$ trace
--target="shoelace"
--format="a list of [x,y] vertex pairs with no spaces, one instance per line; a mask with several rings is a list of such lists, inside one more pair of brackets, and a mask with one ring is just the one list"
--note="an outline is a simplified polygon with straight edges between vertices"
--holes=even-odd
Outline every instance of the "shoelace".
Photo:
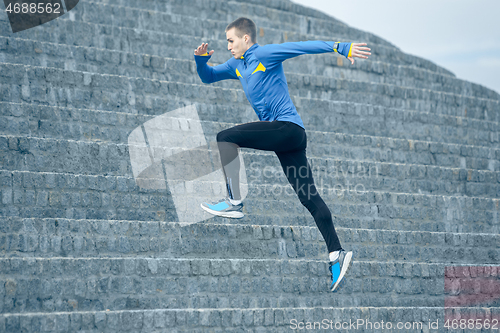
[[226,200],[229,204],[230,203],[228,199],[229,198],[226,198],[216,201],[211,202],[210,205],[216,205],[222,202],[226,202]]

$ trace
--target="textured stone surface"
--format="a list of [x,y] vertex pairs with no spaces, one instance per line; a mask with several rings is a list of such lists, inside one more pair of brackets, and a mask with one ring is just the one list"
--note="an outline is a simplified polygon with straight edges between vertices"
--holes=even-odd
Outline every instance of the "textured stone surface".
[[[457,79],[452,73],[426,60],[406,54],[380,37],[348,26],[320,12],[282,0],[225,1],[221,0],[106,0],[101,2],[81,1],[70,13],[39,28],[12,34],[4,11],[0,14],[0,256],[0,332],[292,332],[291,322],[370,320],[374,322],[422,322],[422,328],[407,332],[443,332],[444,318],[497,318],[500,312],[493,301],[487,308],[443,309],[445,297],[466,295],[468,283],[456,271],[488,276],[485,292],[494,290],[500,257],[499,219],[500,177],[500,98],[497,93],[479,85]],[[134,181],[127,138],[133,130],[160,115],[186,105],[196,104],[207,143],[213,148],[216,133],[235,124],[257,120],[238,82],[232,80],[204,86],[197,76],[191,50],[204,41],[216,52],[209,62],[216,65],[228,59],[224,30],[229,20],[248,15],[257,21],[259,45],[314,39],[368,42],[373,56],[352,66],[344,59],[331,54],[301,56],[284,62],[290,94],[308,129],[308,154],[317,184],[331,210],[343,247],[354,251],[354,263],[344,286],[335,296],[328,292],[329,280],[326,247],[313,220],[287,184],[274,153],[242,150],[249,180],[249,192],[241,221],[213,218],[197,224],[178,223],[172,198],[163,190],[142,190]],[[223,195],[216,183],[184,187],[186,200],[197,203],[198,196],[208,194],[217,198]],[[453,287],[445,291],[445,270]],[[432,330],[428,324],[440,320],[440,329]],[[328,328],[322,331],[348,332],[353,330]],[[356,331],[371,332],[375,330],[361,327]],[[390,329],[374,329],[378,332],[394,332]]]
[[[160,222],[50,219],[28,219],[10,218],[5,220],[0,231],[0,250],[4,256],[43,257],[122,257],[183,258],[255,258],[272,259],[301,258],[326,260],[326,247],[317,228],[308,226],[292,226],[228,224],[203,223],[189,225],[178,223]],[[337,226],[339,236],[354,252],[355,257],[360,260],[430,262],[463,264],[471,262],[486,263],[500,259],[500,236],[491,234],[453,233],[345,228]]]
[[[234,308],[230,309],[176,309],[105,311],[97,311],[51,314],[14,314],[0,319],[0,328],[7,332],[18,332],[21,327],[29,331],[37,329],[41,332],[53,332],[57,324],[58,332],[72,332],[71,329],[83,329],[87,332],[124,332],[141,330],[143,332],[164,332],[168,326],[170,332],[290,332],[297,331],[298,323],[302,323],[303,327],[309,322],[313,326],[315,321],[319,323],[326,320],[323,332],[346,332],[354,330],[361,332],[370,332],[370,325],[385,323],[393,325],[392,329],[380,329],[379,332],[393,332],[399,323],[404,332],[435,332],[439,330],[429,330],[429,325],[439,323],[439,327],[443,328],[444,309],[439,307],[422,308],[411,307],[379,307],[349,308],[351,307],[277,308],[269,307],[257,309]],[[491,316],[499,316],[499,308],[486,309]],[[335,329],[336,324],[344,327],[346,329]],[[465,332],[462,330],[448,330],[452,332]],[[466,311],[456,311],[460,314]],[[475,332],[473,329],[466,332]]]
[[3,313],[32,312],[111,310],[169,308],[223,308],[240,307],[245,308],[280,307],[349,306],[440,306],[444,300],[444,265],[408,262],[377,262],[356,261],[352,267],[345,285],[333,298],[329,289],[328,262],[294,259],[162,259],[158,258],[144,259],[140,258],[114,259],[71,259],[53,258],[49,259],[25,258],[0,260],[2,267],[1,276],[6,276]]

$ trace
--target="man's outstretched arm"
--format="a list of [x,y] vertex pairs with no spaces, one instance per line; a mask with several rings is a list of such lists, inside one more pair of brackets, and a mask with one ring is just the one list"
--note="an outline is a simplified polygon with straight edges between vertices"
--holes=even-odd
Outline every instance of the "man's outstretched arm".
[[226,79],[238,79],[236,72],[233,72],[227,62],[216,66],[208,66],[207,63],[214,51],[207,52],[208,44],[203,42],[194,52],[194,56],[197,68],[198,75],[199,75],[203,83],[211,83]]
[[343,55],[351,61],[351,63],[355,63],[353,57],[367,58],[370,53],[365,51],[370,51],[368,47],[363,47],[367,43],[341,43],[329,42],[314,40],[316,41],[290,42],[279,44],[269,44],[262,47],[262,53],[259,55],[268,60],[268,64],[278,63],[291,58],[304,54],[315,54],[331,52],[337,52]]

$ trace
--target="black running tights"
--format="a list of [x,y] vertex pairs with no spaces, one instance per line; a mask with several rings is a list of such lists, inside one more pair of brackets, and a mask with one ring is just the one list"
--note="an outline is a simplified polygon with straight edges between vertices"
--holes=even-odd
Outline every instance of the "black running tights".
[[275,152],[286,176],[302,204],[307,208],[313,217],[326,243],[329,252],[340,250],[341,246],[333,224],[331,213],[315,187],[311,169],[306,157],[307,136],[303,128],[291,122],[283,121],[260,121],[240,125],[218,132],[217,141],[229,196],[232,199],[241,200],[239,189],[239,166],[238,147],[250,148]]

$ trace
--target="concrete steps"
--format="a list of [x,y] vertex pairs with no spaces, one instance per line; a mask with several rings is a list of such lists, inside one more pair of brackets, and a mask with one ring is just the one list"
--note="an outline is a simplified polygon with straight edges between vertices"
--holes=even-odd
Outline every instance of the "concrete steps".
[[[500,95],[484,87],[454,78],[453,74],[427,60],[405,54],[384,39],[350,27],[322,13],[282,0],[225,1],[221,0],[105,0],[101,2],[83,1],[67,15],[26,32],[12,34],[5,14],[0,13],[0,255],[0,332],[292,332],[291,323],[330,320],[423,323],[422,327],[402,328],[405,332],[440,332],[446,318],[497,318],[500,314],[497,301],[461,308],[450,307],[450,298],[471,297],[465,272],[490,274],[481,290],[488,293],[496,280],[500,255],[499,191],[500,181]],[[259,44],[318,39],[368,42],[373,56],[352,66],[335,55],[304,56],[284,62],[291,96],[308,129],[310,163],[318,173],[315,179],[331,212],[343,247],[354,252],[354,263],[343,288],[337,294],[328,293],[329,277],[325,244],[312,218],[291,191],[272,153],[241,149],[249,176],[249,193],[245,200],[244,219],[234,220],[212,217],[198,223],[179,220],[170,191],[140,189],[132,176],[127,136],[135,129],[158,116],[186,105],[196,104],[206,140],[213,147],[216,133],[235,124],[257,119],[237,81],[203,85],[197,76],[191,51],[203,41],[217,51],[211,61],[213,65],[227,61],[224,27],[239,16],[256,17]],[[182,186],[186,202],[195,202],[197,210],[202,196],[223,197],[223,185],[214,181]],[[269,166],[272,175],[263,177],[249,166],[253,163]],[[378,171],[369,177],[355,178],[359,168]],[[320,172],[338,168],[338,177],[323,178]],[[361,332],[395,332],[389,328],[360,328]],[[330,327],[327,332],[347,332],[352,330]],[[345,191],[330,191],[331,185],[342,185]],[[440,328],[432,330],[428,324],[439,320]],[[354,185],[363,186],[365,191],[346,190]]]
[[[118,111],[131,113],[160,114],[173,110],[180,100],[189,99],[191,103],[208,103],[202,96],[220,97],[226,100],[220,104],[227,107],[228,116],[223,120],[230,122],[249,121],[256,118],[254,112],[247,106],[245,114],[231,112],[233,104],[244,98],[238,91],[205,85],[202,86],[144,79],[132,79],[118,76],[104,75],[10,64],[2,64],[1,68],[5,69],[0,92],[3,98],[19,103],[25,100],[36,103],[100,109],[104,111]],[[438,115],[416,111],[408,111],[407,105],[400,105],[403,109],[394,108],[390,99],[375,94],[368,97],[368,101],[350,101],[349,96],[354,93],[342,90],[337,93],[341,101],[334,101],[292,96],[299,112],[305,107],[309,110],[320,110],[317,115],[311,115],[307,112],[302,112],[302,117],[309,128],[326,131],[337,131],[355,134],[371,134],[434,141],[474,144],[479,144],[488,146],[495,145],[499,140],[497,128],[498,122],[487,119],[500,115],[483,111],[475,116],[487,121],[476,121],[451,115]],[[219,121],[221,114],[205,114],[220,106],[209,105],[205,108],[202,104],[200,115],[201,120]],[[6,118],[5,132],[12,126],[16,131],[20,126],[27,126],[17,119]],[[19,82],[29,78],[33,86],[19,86]],[[64,78],[71,81],[70,85],[58,86]],[[432,104],[431,100],[421,104],[420,109],[424,109]],[[93,89],[101,87],[114,87],[96,93]],[[48,83],[51,87],[48,92],[44,88]],[[447,109],[437,109],[444,113]],[[470,123],[474,129],[468,129]],[[47,78],[40,80],[41,75]],[[24,71],[26,75],[18,75]],[[415,127],[420,130],[415,133]],[[195,89],[199,94],[194,94]],[[351,125],[356,121],[356,126]]]
[[[499,99],[482,98],[475,96],[471,96],[469,91],[462,94],[451,93],[411,87],[400,87],[388,83],[368,82],[321,75],[298,74],[292,73],[287,74],[288,82],[292,96],[305,96],[311,98],[353,102],[360,102],[389,107],[400,107],[425,112],[492,121],[498,121],[496,110],[500,109]],[[180,83],[195,84],[205,86],[196,76],[192,61],[186,61],[167,77]],[[221,84],[215,84],[208,87],[222,87],[241,90],[239,83],[235,80],[230,80]],[[18,67],[14,69],[8,67],[19,65],[6,63],[3,68],[4,76],[8,77],[12,71],[17,71]],[[47,68],[50,75],[67,75],[65,70],[58,70],[54,68]],[[465,109],[457,109],[454,103],[464,103]],[[152,79],[137,77],[135,81],[150,81]],[[24,65],[25,68],[40,68],[36,66]],[[100,75],[87,73],[90,78]],[[124,78],[124,76],[114,75],[108,77]],[[484,107],[488,107],[490,111],[485,113]],[[182,72],[182,68],[186,71],[189,65],[189,72]],[[130,81],[134,82],[134,77],[129,77]],[[80,76],[83,74],[73,74],[72,76]],[[69,64],[67,67],[76,67]],[[22,83],[22,78],[18,80]]]
[[[477,170],[500,171],[500,149],[466,145],[452,144],[414,140],[397,139],[374,136],[324,132],[307,130],[307,134],[310,144],[308,148],[308,156],[371,162],[411,164]],[[62,136],[51,138],[38,137],[34,135],[43,133],[34,133],[30,136],[6,135],[0,135],[0,149],[4,158],[0,163],[1,169],[34,170],[34,159],[61,158],[58,163],[63,165],[70,161],[80,160],[78,164],[74,164],[69,170],[65,164],[64,170],[46,163],[38,166],[40,171],[67,172],[81,173],[85,170],[92,173],[91,169],[106,170],[107,175],[118,174],[125,174],[130,172],[130,164],[120,164],[120,155],[126,156],[128,147],[125,143],[114,142],[113,138],[109,141],[91,141],[82,133],[80,138],[67,139]],[[215,143],[217,131],[225,127],[229,127],[234,124],[202,122],[207,141],[211,145]],[[75,156],[78,152],[86,157],[93,151],[106,160],[97,160],[89,164],[85,159]],[[89,112],[99,116],[100,111],[81,110],[64,110],[65,108],[52,108],[47,109],[66,111],[76,115],[79,112]],[[95,127],[101,126],[99,119],[84,119],[87,124],[92,121],[98,122],[91,125]],[[27,115],[31,122],[40,121],[40,117]],[[51,120],[52,125],[59,120],[45,116],[43,120]],[[114,163],[107,163],[109,154],[114,156]],[[82,120],[73,120],[82,124]],[[86,129],[91,132],[91,126]],[[117,114],[115,120],[121,115]],[[108,122],[103,123],[109,126]]]
[[[25,90],[28,102],[24,102],[22,98],[15,98],[15,103],[5,103],[2,112],[3,121],[0,125],[5,134],[35,135],[41,137],[60,136],[61,131],[67,132],[70,139],[96,139],[102,141],[112,141],[125,142],[128,134],[115,128],[112,122],[119,122],[133,130],[138,125],[152,117],[151,113],[162,114],[183,106],[183,101],[176,96],[166,99],[153,95],[128,95],[123,92],[102,92],[98,94],[90,94],[84,86],[83,90],[76,88],[64,88],[50,89],[49,96],[43,91],[43,95],[33,96],[42,92]],[[391,137],[391,131],[397,131],[395,139],[404,138],[408,140],[435,141],[443,143],[495,146],[498,139],[497,122],[420,112],[352,102],[342,102],[308,99],[292,96],[299,111],[309,130],[350,134]],[[239,123],[258,119],[253,110],[247,105],[231,107],[226,101],[222,105],[204,104],[208,101],[199,99],[190,102],[200,105],[199,113],[203,121],[218,122],[223,116],[225,123]],[[240,102],[241,97],[240,92],[215,87],[177,84],[164,81],[158,81],[168,89],[185,93],[194,88],[209,96],[230,95],[233,103]],[[6,98],[21,93],[18,88],[5,86]],[[323,117],[308,114],[312,110],[322,110]],[[130,106],[127,99],[133,97],[134,106]],[[61,106],[47,106],[38,104],[58,104]],[[94,123],[99,126],[88,126],[89,122]],[[110,105],[112,98],[117,104]],[[36,121],[28,122],[29,117]],[[74,120],[80,121],[77,127]],[[352,126],[354,121],[359,126]],[[143,114],[133,114],[139,112]]]
[[[493,99],[498,101],[498,94],[492,91],[478,85],[473,85],[454,78],[448,75],[437,74],[427,69],[421,70],[410,64],[410,67],[403,65],[396,66],[387,64],[387,59],[394,50],[377,59],[377,52],[373,52],[373,56],[369,60],[358,61],[356,65],[351,67],[357,69],[353,71],[345,70],[338,67],[340,63],[337,58],[331,55],[325,55],[303,56],[298,59],[293,59],[285,62],[285,68],[294,71],[298,70],[303,73],[312,73],[321,75],[325,72],[317,72],[318,68],[331,67],[327,72],[328,76],[337,77],[347,77],[365,81],[376,82],[383,80],[384,83],[415,86],[426,89],[450,91],[454,93],[472,96],[482,96]],[[159,52],[150,49],[150,46],[143,45],[136,50],[140,53],[144,53],[145,49],[149,54],[138,58],[128,53],[127,60],[123,59],[125,53],[121,52],[122,58],[121,62],[132,61],[133,64],[138,63],[151,62],[151,67],[162,72],[165,55],[176,58],[192,60],[192,47],[185,47],[181,50],[173,48]],[[42,58],[43,64],[51,66],[70,68],[77,66],[73,58],[81,56],[70,51],[67,46],[63,49],[56,52],[61,56],[56,60],[47,60],[46,56],[38,54],[38,58]],[[97,56],[101,64],[89,68],[81,67],[81,61],[78,62],[79,70],[100,71],[95,68],[101,68],[100,70],[110,66],[102,66],[107,63],[117,61],[118,53],[115,52],[114,55],[105,59],[99,56],[99,49],[92,48],[85,54],[87,61],[91,60]],[[218,52],[213,56],[211,60],[217,62],[223,62],[227,60],[228,56]],[[327,36],[299,36],[290,40],[323,39]],[[59,38],[39,37],[40,41],[52,41],[60,43],[65,43]],[[225,36],[220,42],[215,41],[218,49],[226,49]],[[37,47],[31,48],[31,52],[44,52],[41,44],[37,44]],[[126,40],[144,42],[144,37],[138,38],[127,37]],[[155,45],[159,41],[156,35],[152,40],[150,44]],[[79,31],[88,29],[77,27],[65,30],[69,30]],[[88,42],[90,46],[97,46],[103,43]],[[278,43],[281,42],[275,38],[267,42]],[[105,43],[100,47],[109,48],[109,43]],[[160,58],[150,56],[151,53],[160,55]],[[260,44],[267,44],[266,36]],[[395,80],[387,79],[393,75],[397,76]],[[26,35],[25,38],[33,39],[33,35]],[[32,63],[33,59],[28,58],[25,62]],[[68,24],[77,24],[77,22],[68,21]],[[164,41],[170,44],[175,43],[175,41]],[[137,73],[137,68],[133,68],[133,73]],[[182,37],[174,34],[172,38]],[[4,44],[5,48],[10,49],[11,47]],[[8,34],[6,27],[4,35]],[[21,47],[25,48],[25,41]],[[453,87],[452,91],[447,87]],[[371,73],[370,77],[365,76]],[[84,42],[83,46],[88,46]],[[117,50],[122,50],[119,46]],[[112,51],[103,51],[109,53]],[[224,29],[225,25],[220,29]],[[327,39],[331,39],[330,35]],[[457,90],[460,85],[462,87]],[[404,77],[403,81],[400,80]]]
[[[237,259],[304,259],[327,260],[327,250],[322,237],[315,225],[304,226],[262,225],[216,223],[210,220],[192,224],[187,223],[109,220],[67,219],[8,218],[3,217],[0,226],[0,252],[4,258],[28,257],[45,258],[58,257],[83,258],[87,257],[100,258],[112,257],[125,258],[143,257],[152,258]],[[465,264],[472,262],[479,264],[488,264],[500,260],[500,235],[494,234],[413,231],[349,228],[337,225],[336,230],[345,247],[353,252],[356,260],[364,261],[385,262],[401,261],[434,263]]]
[[[438,322],[439,327],[444,327],[443,319],[445,315],[444,307],[422,307],[410,306],[408,307],[303,307],[296,308],[284,307],[205,309],[166,309],[144,310],[107,310],[42,313],[26,313],[0,315],[0,329],[5,328],[5,332],[16,333],[24,329],[28,331],[39,329],[43,332],[72,332],[81,330],[87,332],[122,332],[127,331],[164,332],[167,327],[170,331],[199,333],[204,332],[273,332],[283,333],[298,329],[300,322],[305,329],[307,322],[310,326],[325,319],[329,328],[324,328],[324,332],[348,332],[349,326],[354,324],[350,329],[366,333],[370,328],[368,321],[372,324],[391,323],[392,331],[400,325],[401,329],[407,332],[421,332],[423,328]],[[493,316],[499,316],[500,308],[485,308]],[[457,330],[448,330],[452,332],[464,332]],[[467,311],[457,309],[458,313]],[[386,332],[390,331],[385,329],[379,332]]]
[[[11,171],[1,173],[2,204],[0,208],[0,216],[70,218],[82,219],[176,221],[175,208],[172,197],[163,190],[142,190],[137,186],[133,177],[97,176],[76,174]],[[335,217],[347,220],[334,222],[339,226],[363,228],[464,232],[496,233],[499,229],[499,199],[492,198],[426,194],[373,190],[362,191],[351,184],[342,184],[334,188],[319,185],[319,191]],[[260,225],[315,225],[307,211],[299,202],[290,185],[283,181],[275,184],[250,184],[244,212],[250,216],[248,223],[255,217]],[[191,186],[183,186],[184,192],[175,194],[184,196],[197,207],[207,197],[216,199],[224,197],[224,184],[220,183],[199,181]]]
[[[331,158],[326,155],[309,154],[309,158],[317,184],[321,187],[332,188],[337,184],[355,183],[365,190],[376,190],[407,192],[421,192],[446,195],[446,194],[479,196],[495,198],[500,197],[500,171],[477,170],[406,163],[380,162],[342,158]],[[29,171],[49,173],[57,173],[118,176],[127,176],[132,174],[128,146],[123,145],[74,141],[59,141],[41,138],[18,138],[4,137],[5,146],[10,144],[10,149],[1,146],[0,171]],[[251,184],[286,184],[286,180],[274,153],[241,149]],[[214,141],[209,142],[211,151],[218,151]],[[160,147],[164,149],[169,149],[183,151],[181,147]],[[264,166],[267,166],[265,174],[263,170]],[[219,158],[217,153],[214,158]]]
[[[94,18],[98,15],[96,14],[101,14],[102,9],[97,9],[96,11],[96,7],[102,6],[106,8],[108,9],[106,10],[115,14],[110,14],[111,16],[109,17],[115,17],[113,16],[118,15],[123,22],[123,16],[125,16],[121,13],[117,15],[117,11],[120,12],[120,10],[128,10],[134,10],[135,9],[120,6],[112,5],[110,6],[105,4],[99,3],[91,3],[93,2],[83,3],[82,1],[81,6],[82,8],[84,7],[89,8],[88,11],[93,11],[94,15],[85,13],[85,9],[82,9],[81,8],[81,12],[69,13],[72,15],[72,19],[76,19],[77,20],[81,19],[80,14],[91,16]],[[174,24],[179,21],[185,21],[186,17],[181,16],[173,14],[164,14],[156,13],[156,15],[162,15],[162,17],[166,15],[170,17],[171,16],[173,16],[166,21],[168,21],[172,22]],[[386,60],[390,55],[390,54],[395,52],[399,53],[401,52],[397,49],[391,46],[390,48],[390,52],[386,52],[389,53],[383,55]],[[477,87],[472,87],[469,85],[464,89],[470,90],[471,88],[475,91],[476,95],[481,88],[479,86]],[[155,15],[155,13],[150,10],[146,10],[142,9],[141,13],[147,13],[146,16],[151,15],[151,14]],[[220,24],[224,26],[224,27],[221,27],[222,31],[225,26],[226,24],[225,19],[222,21],[220,21]],[[440,68],[439,72],[447,73],[447,75],[452,75],[452,74]],[[133,17],[135,18],[145,15],[129,14]],[[431,70],[436,70],[437,66],[433,64],[429,67],[433,69]],[[355,35],[356,30],[351,28],[347,28],[352,30],[351,36],[354,32]],[[418,63],[420,62],[425,63],[426,61],[422,59],[419,59]],[[146,21],[148,22],[152,22],[151,18],[147,18]],[[169,29],[166,30],[172,30],[177,31],[178,29],[174,27],[175,28]],[[329,21],[324,21],[331,24],[332,20],[332,19],[327,20]],[[320,27],[321,31],[324,32],[325,27]],[[373,57],[377,57],[377,53],[375,51]],[[296,20],[292,20],[293,24],[296,25]],[[166,7],[172,8],[172,7],[171,3]],[[267,35],[261,38],[264,40],[267,38]],[[376,38],[377,42],[380,42],[380,39],[378,37]],[[497,94],[494,94],[490,96],[497,96],[494,98],[498,98]],[[130,22],[137,22],[137,20],[130,20]],[[67,19],[63,16],[60,20],[62,20]],[[272,19],[269,23],[269,24],[273,24],[273,23]],[[282,26],[277,29],[279,29],[283,30]],[[105,20],[108,21],[103,23],[109,23],[109,20]],[[345,27],[345,25],[341,24],[342,27]],[[80,29],[71,29],[74,30],[82,30]],[[287,35],[286,39],[288,40],[288,32]],[[365,35],[369,35],[370,34],[362,33]],[[160,21],[164,22],[166,20],[160,20]],[[212,22],[209,20],[207,20],[207,22]],[[335,27],[336,30],[333,31],[339,31]],[[399,54],[397,58],[401,57]],[[118,10],[115,8],[121,8]],[[191,19],[188,16],[187,19]],[[56,24],[56,21],[54,21],[54,24]],[[166,29],[162,29],[163,32]],[[329,35],[329,38],[331,38],[331,35]],[[385,44],[389,44],[386,41]],[[192,48],[190,48],[190,51],[192,51]],[[489,95],[494,92],[490,92]],[[273,41],[276,42],[280,42],[278,41]],[[226,60],[225,58],[224,61]],[[413,64],[415,63],[414,61]]]
[[2,313],[69,311],[118,310],[170,308],[176,309],[185,308],[269,307],[340,306],[442,306],[444,298],[444,271],[446,264],[436,263],[354,261],[344,286],[334,297],[328,289],[329,283],[328,263],[324,261],[297,259],[200,259],[158,258],[86,258],[22,258],[1,259],[1,277],[5,283]]
[[[236,2],[217,2],[221,12],[227,11],[222,17],[207,17],[203,19],[205,24],[201,29],[193,23],[199,20],[199,16],[193,16],[193,10],[188,14],[185,9],[181,9],[181,15],[176,12],[183,7],[170,3],[166,7],[166,14],[162,9],[154,10],[145,10],[138,4],[131,1],[124,1],[120,5],[89,2],[84,3],[79,13],[75,12],[74,20],[98,24],[132,28],[149,31],[174,31],[178,33],[189,33],[195,35],[225,40],[224,30],[229,21],[241,16],[235,13],[247,13],[253,9],[262,12],[255,17],[259,35],[259,40],[267,40],[268,36],[278,37],[277,42],[288,41],[289,34],[315,35],[324,37],[329,36],[327,40],[334,39],[363,41],[378,44],[390,50],[386,56],[397,62],[404,62],[413,64],[419,67],[427,67],[435,71],[453,75],[449,72],[423,59],[413,56],[405,55],[398,49],[386,41],[369,33],[352,28],[331,18],[316,20],[308,22],[305,16],[281,12],[273,12],[261,7],[255,7],[250,4],[242,5]],[[106,12],[111,20],[98,20],[102,12]],[[194,2],[192,8],[206,9],[206,7]],[[178,25],[180,21],[192,23],[188,27]],[[124,22],[124,17],[134,17],[134,20]],[[305,24],[309,25],[306,29],[301,25]],[[186,7],[186,2],[181,5]],[[286,33],[285,37],[282,32]]]
[[[194,61],[190,58],[180,59],[92,47],[67,45],[17,38],[0,37],[0,49],[2,49],[2,62],[63,69],[72,69],[87,72],[128,76],[199,84],[200,80],[196,74]],[[447,92],[461,95],[480,96],[470,83],[452,77],[427,70],[404,65],[395,65],[381,60],[375,61],[370,59],[356,62],[354,66],[343,66],[343,59],[337,56],[319,54],[289,59],[283,65],[286,73],[304,74],[362,81],[375,82],[393,85]],[[227,47],[221,41],[213,41],[211,47],[219,50]],[[218,82],[216,85],[227,87],[239,86],[239,83],[229,82]],[[218,60],[218,56],[214,54],[211,59],[211,63]]]

